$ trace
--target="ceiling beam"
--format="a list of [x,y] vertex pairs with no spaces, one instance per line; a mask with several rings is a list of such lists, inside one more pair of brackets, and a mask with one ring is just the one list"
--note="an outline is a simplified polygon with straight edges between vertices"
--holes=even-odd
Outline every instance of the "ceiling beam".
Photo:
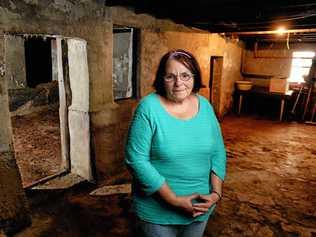
[[[280,33],[279,31],[275,30],[272,30],[268,31],[253,31],[235,32],[223,32],[218,34],[227,35],[259,35],[272,34],[276,34]],[[286,30],[285,29],[284,34],[291,33],[311,33],[316,32],[316,28],[312,28],[314,29],[296,29]]]

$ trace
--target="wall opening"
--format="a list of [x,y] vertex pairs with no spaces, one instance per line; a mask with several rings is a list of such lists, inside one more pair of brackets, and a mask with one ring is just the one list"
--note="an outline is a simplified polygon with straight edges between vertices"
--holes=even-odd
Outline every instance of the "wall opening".
[[23,187],[31,187],[62,174],[71,172],[79,175],[85,179],[91,180],[90,147],[89,113],[89,86],[87,65],[86,44],[85,40],[50,36],[16,35],[5,35],[5,54],[6,72],[5,76],[8,83],[9,107],[12,125],[15,156],[22,179]]
[[211,56],[210,61],[210,78],[209,82],[210,94],[210,101],[213,106],[215,112],[218,117],[220,113],[220,104],[221,84],[222,77],[223,63],[223,57],[221,56]]
[[122,27],[114,27],[113,30],[113,94],[115,100],[122,99],[135,98],[139,96],[138,82],[137,77],[137,65],[138,43],[138,36],[139,32],[136,28]]
[[[9,81],[9,86],[8,90],[9,98],[9,107],[11,118],[15,156],[20,172],[24,188],[32,185],[42,179],[60,172],[61,168],[61,155],[60,132],[59,109],[59,97],[58,80],[52,81],[52,56],[54,52],[52,51],[51,44],[54,39],[45,39],[41,37],[29,35],[27,37],[18,35],[6,35],[5,40],[6,64],[6,77]],[[16,64],[20,65],[17,68]]]
[[288,79],[289,82],[298,83],[302,83],[306,80],[304,78],[307,76],[310,70],[312,64],[312,60],[315,55],[315,52],[311,51],[294,51],[292,55],[292,62],[290,76]]

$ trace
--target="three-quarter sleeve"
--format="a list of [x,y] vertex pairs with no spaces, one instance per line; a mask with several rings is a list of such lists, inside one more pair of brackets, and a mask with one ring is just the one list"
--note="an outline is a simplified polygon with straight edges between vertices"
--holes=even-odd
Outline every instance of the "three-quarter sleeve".
[[140,187],[145,193],[145,194],[149,195],[157,191],[162,185],[165,181],[165,178],[159,174],[159,172],[153,166],[150,161],[150,157],[152,137],[154,133],[154,129],[147,115],[138,108],[135,112],[132,122],[130,126],[125,149],[125,162],[130,170],[131,170],[134,177],[140,186]]
[[213,118],[213,132],[214,143],[213,150],[211,156],[212,169],[211,171],[215,173],[221,180],[224,180],[226,173],[226,153],[222,135],[220,127],[214,112],[212,108]]

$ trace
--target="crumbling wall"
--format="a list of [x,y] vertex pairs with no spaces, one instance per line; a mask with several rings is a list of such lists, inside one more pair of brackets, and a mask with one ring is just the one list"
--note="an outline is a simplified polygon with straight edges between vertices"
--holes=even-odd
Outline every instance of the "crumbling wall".
[[25,60],[24,39],[20,36],[6,35],[5,40],[5,60],[6,62],[10,61],[15,63],[10,63],[6,65],[6,73],[8,84],[8,88],[11,89],[25,88],[26,86]]
[[[30,223],[30,217],[28,213],[28,207],[23,189],[20,175],[15,161],[12,143],[12,131],[8,103],[8,99],[7,82],[4,78],[4,73],[0,73],[0,78],[0,152],[0,226],[0,230],[2,229],[7,233],[13,233],[15,230],[27,225]],[[4,58],[4,38],[2,33],[0,30],[0,62],[3,62]]]
[[[101,185],[110,181],[117,182],[117,180],[110,178],[126,169],[123,162],[125,138],[134,109],[140,99],[131,99],[118,102],[113,99],[112,81],[113,55],[113,25],[133,27],[140,29],[140,35],[138,65],[138,76],[140,80],[140,93],[141,97],[152,91],[152,84],[158,63],[162,55],[171,49],[182,48],[190,51],[196,56],[201,66],[204,85],[208,86],[210,74],[210,56],[224,56],[222,86],[221,113],[224,114],[228,110],[231,103],[232,86],[234,81],[240,78],[239,68],[242,47],[235,42],[230,42],[216,34],[210,34],[206,32],[188,28],[182,25],[176,24],[168,20],[159,20],[145,14],[136,14],[129,10],[118,7],[105,7],[95,1],[70,1],[66,0],[52,1],[23,1],[11,0],[9,5],[6,1],[0,3],[0,9],[1,15],[0,28],[9,34],[40,34],[44,37],[48,35],[60,35],[66,37],[78,37],[87,41],[90,92],[89,99],[89,109],[91,124],[93,153],[92,158],[95,162],[97,183]],[[209,88],[203,88],[201,94],[209,97]]]
[[[11,1],[0,1],[0,44],[1,48],[0,55],[0,139],[0,213],[0,229],[4,228],[6,232],[14,232],[24,225],[30,222],[28,214],[24,191],[22,185],[18,169],[15,162],[12,144],[12,136],[9,112],[8,91],[5,85],[4,74],[5,55],[4,46],[4,34],[11,35],[35,34],[45,37],[48,35],[61,35],[65,37],[82,38],[87,40],[88,44],[88,59],[90,74],[91,88],[95,89],[94,78],[100,78],[105,79],[105,70],[106,60],[112,58],[106,56],[105,49],[104,24],[105,19],[103,6],[91,1],[26,1],[21,1],[11,0]],[[98,85],[102,93],[96,95],[90,100],[94,101],[96,97],[101,97],[108,94],[104,90],[103,85]]]

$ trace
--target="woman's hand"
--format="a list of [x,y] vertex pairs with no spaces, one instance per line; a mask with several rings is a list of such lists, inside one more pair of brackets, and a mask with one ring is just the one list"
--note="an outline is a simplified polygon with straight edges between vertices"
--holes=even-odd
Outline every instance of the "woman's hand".
[[193,205],[193,217],[198,217],[196,216],[202,215],[208,211],[214,204],[220,200],[219,196],[215,193],[210,193],[212,194],[204,195],[200,195],[198,196],[199,202],[194,204]]
[[175,199],[174,203],[171,204],[178,208],[193,216],[194,216],[193,200],[199,198],[200,195],[198,194],[190,194],[192,195],[184,196],[177,196]]
[[192,202],[194,201],[192,200],[199,198],[200,195],[195,193],[194,193],[190,195],[181,196],[177,196],[171,189],[166,182],[165,182],[158,191],[158,193],[163,200],[167,203],[192,216],[194,216],[194,211]]

